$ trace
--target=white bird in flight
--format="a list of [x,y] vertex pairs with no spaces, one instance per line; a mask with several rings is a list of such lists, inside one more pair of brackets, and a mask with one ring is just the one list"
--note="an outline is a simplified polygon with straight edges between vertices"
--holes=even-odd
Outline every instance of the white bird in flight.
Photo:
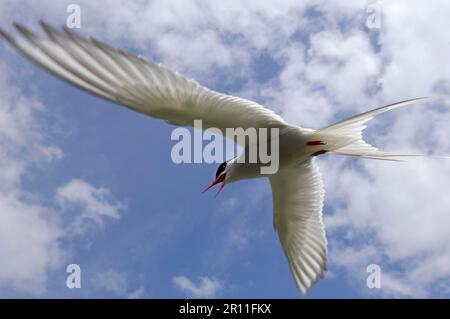
[[[119,49],[114,49],[92,38],[86,40],[65,27],[63,34],[41,21],[48,38],[37,35],[17,23],[13,24],[21,36],[14,37],[0,29],[1,36],[29,59],[51,73],[87,92],[152,117],[164,120],[175,125],[193,126],[195,120],[202,120],[204,129],[218,128],[225,133],[227,128],[278,128],[280,165],[278,172],[272,175],[262,175],[255,165],[240,163],[235,158],[220,165],[213,182],[207,189],[219,183],[223,186],[242,179],[268,176],[272,188],[274,224],[299,291],[303,294],[316,282],[324,276],[327,266],[327,242],[322,216],[324,193],[322,179],[313,157],[329,152],[336,154],[383,160],[396,160],[403,155],[388,154],[363,141],[362,132],[366,127],[366,123],[377,115],[417,101],[424,98],[412,99],[389,105],[349,118],[319,130],[305,129],[288,123],[275,113],[252,101],[220,93],[209,89],[160,64],[156,64],[141,56],[135,56]],[[245,153],[251,145],[242,145]]]

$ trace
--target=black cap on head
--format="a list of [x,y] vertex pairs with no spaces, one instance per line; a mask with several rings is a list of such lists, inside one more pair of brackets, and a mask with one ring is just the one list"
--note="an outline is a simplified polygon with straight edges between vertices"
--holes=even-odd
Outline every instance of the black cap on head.
[[227,165],[227,162],[225,162],[221,164],[218,168],[216,172],[216,178],[218,178],[218,177],[225,169]]

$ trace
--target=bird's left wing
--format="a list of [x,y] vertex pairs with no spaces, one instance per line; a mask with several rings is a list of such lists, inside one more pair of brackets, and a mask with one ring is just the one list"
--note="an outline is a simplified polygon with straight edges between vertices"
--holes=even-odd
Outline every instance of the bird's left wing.
[[326,270],[327,252],[327,243],[322,216],[324,193],[321,175],[313,158],[298,166],[283,168],[269,178],[271,183],[274,209],[274,225],[278,234],[298,289],[303,294],[318,280],[322,278]]
[[15,24],[20,36],[14,37],[0,29],[0,35],[31,60],[48,71],[66,81],[88,92],[152,117],[162,119],[172,124],[193,126],[195,120],[202,120],[203,129],[214,127],[220,129],[225,136],[225,128],[281,128],[287,125],[282,118],[271,111],[254,102],[240,98],[215,92],[175,72],[160,64],[156,64],[141,56],[135,56],[118,49],[114,49],[92,38],[86,40],[66,28],[64,33],[60,33],[42,21],[41,23],[49,38],[36,35],[21,25]]

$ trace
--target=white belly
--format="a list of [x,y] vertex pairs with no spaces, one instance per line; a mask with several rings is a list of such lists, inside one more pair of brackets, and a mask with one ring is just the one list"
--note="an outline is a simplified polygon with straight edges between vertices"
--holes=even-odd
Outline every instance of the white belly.
[[[261,157],[257,156],[256,161],[250,161],[250,152],[256,152],[259,154],[259,148],[262,147],[265,152],[270,155],[271,160],[278,160],[278,170],[286,166],[295,165],[309,158],[310,156],[310,150],[305,146],[306,136],[306,132],[296,127],[289,127],[280,131],[277,144],[272,141],[260,141],[257,146],[250,144],[240,156],[233,160],[234,162],[234,176],[233,180],[255,178],[268,176],[268,174],[262,173],[262,168],[267,167],[272,164],[261,161]],[[277,156],[273,153],[271,147],[279,154]]]

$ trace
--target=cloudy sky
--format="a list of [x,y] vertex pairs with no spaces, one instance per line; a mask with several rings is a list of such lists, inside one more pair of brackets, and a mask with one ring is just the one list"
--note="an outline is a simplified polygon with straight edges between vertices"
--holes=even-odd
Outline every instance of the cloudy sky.
[[[193,164],[177,165],[170,160],[171,134],[174,127],[115,106],[73,88],[37,68],[0,41],[0,297],[122,297],[127,298],[214,297],[248,297],[297,298],[298,293],[273,228],[270,187],[266,180],[246,181],[228,186],[218,198],[200,193],[213,177],[217,165]],[[81,9],[81,35],[92,35],[104,41],[161,62],[218,91],[253,99],[282,115],[289,122],[316,129],[343,118],[384,104],[421,96],[433,96],[431,100],[378,117],[364,133],[369,141],[388,151],[450,155],[450,43],[449,2],[444,0],[344,1],[305,0],[251,1],[111,1],[1,0],[0,5],[0,27],[11,32],[14,20],[36,29],[41,18],[58,27],[66,24],[68,4],[77,3]],[[366,161],[327,155],[319,159],[326,188],[325,218],[329,243],[329,270],[325,278],[311,289],[306,298],[329,297],[450,297],[450,161],[430,158],[401,163]],[[66,288],[66,266],[77,263],[82,271],[81,289]],[[369,264],[378,264],[381,270],[381,288],[369,289],[366,284]]]

